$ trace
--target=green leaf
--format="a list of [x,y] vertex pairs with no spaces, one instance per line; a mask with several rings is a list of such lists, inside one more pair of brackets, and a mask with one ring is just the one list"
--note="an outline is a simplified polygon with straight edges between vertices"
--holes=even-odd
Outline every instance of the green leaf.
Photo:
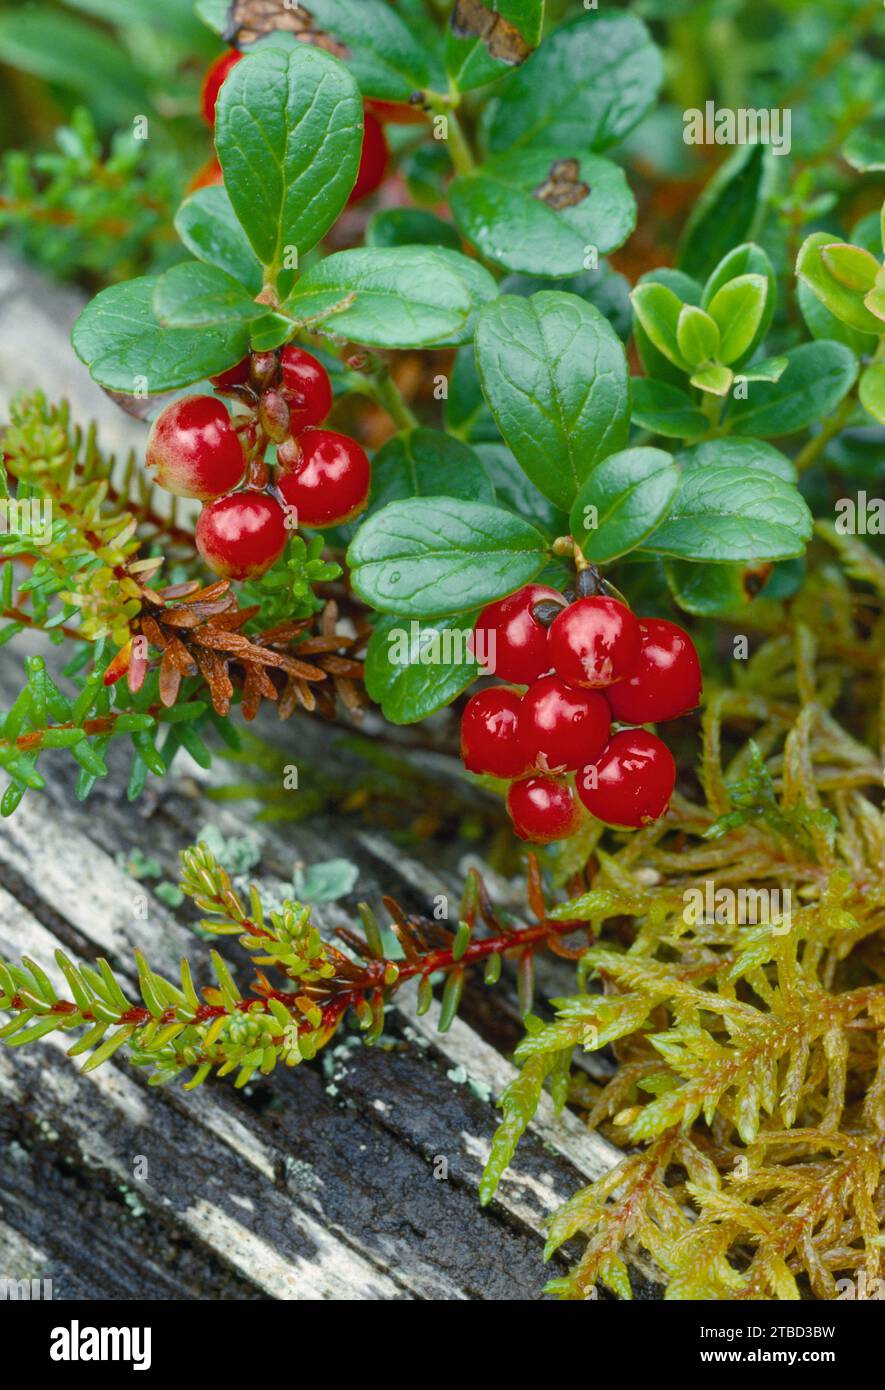
[[812,337],[816,339],[828,339],[843,343],[857,356],[871,355],[875,353],[879,339],[877,334],[863,332],[851,327],[829,309],[805,281],[799,279],[797,283],[797,297],[802,316]]
[[709,310],[710,302],[722,287],[737,278],[747,275],[756,275],[764,278],[767,285],[763,314],[755,335],[744,355],[749,357],[765,339],[774,316],[777,299],[777,279],[771,260],[763,249],[753,242],[739,245],[725,255],[706,280],[700,306]]
[[771,570],[771,562],[732,564],[695,563],[677,559],[667,559],[664,563],[665,575],[676,602],[687,612],[700,616],[721,616],[738,613],[749,606],[763,586]]
[[850,290],[864,294],[874,287],[881,268],[880,264],[868,250],[845,243],[836,243],[821,246],[821,261],[830,274],[841,284]]
[[153,305],[156,318],[165,326],[191,328],[227,324],[234,320],[248,322],[266,314],[265,307],[256,303],[246,288],[224,271],[198,261],[181,263],[171,268],[160,277],[154,290]]
[[747,469],[732,462],[708,462],[702,467],[683,467],[680,486],[668,517],[644,545],[644,549],[677,558],[723,564],[731,561],[787,558],[801,553],[812,533],[812,516],[805,502],[794,486],[766,467]]
[[763,318],[768,291],[768,283],[765,277],[753,274],[746,274],[730,280],[717,291],[709,303],[708,312],[718,326],[721,339],[717,358],[724,366],[733,363],[746,354],[757,338],[759,328]]
[[761,381],[767,381],[774,382],[778,381],[789,364],[789,359],[785,356],[778,356],[758,360],[750,363],[746,366],[741,368],[739,375],[748,382]]
[[482,285],[482,298],[493,299],[497,287],[488,272],[454,252],[428,247],[354,249],[334,254],[313,266],[301,277],[285,304],[286,311],[300,319],[326,315],[325,329],[370,346],[403,348],[435,345],[448,340],[466,341],[475,304],[475,286]]
[[370,247],[387,247],[425,245],[446,247],[460,252],[462,244],[461,237],[454,226],[429,210],[411,207],[385,208],[373,216],[366,229],[365,244]]
[[445,90],[445,78],[438,57],[417,41],[404,19],[384,0],[317,0],[307,6],[317,28],[334,36],[350,50],[346,60],[357,80],[363,95],[396,102],[407,102],[413,92],[426,89]]
[[848,137],[842,149],[843,158],[856,169],[862,173],[879,172],[885,170],[885,118],[881,117],[869,123],[857,126]]
[[289,52],[265,47],[249,54],[233,68],[222,89],[217,106],[215,141],[230,201],[260,262],[275,275],[297,251],[299,261],[328,231],[343,208],[356,179],[362,143],[362,105],[355,79],[344,65],[320,49],[300,43]]
[[446,429],[471,442],[482,441],[500,441],[499,432],[483,395],[474,348],[472,344],[457,353],[448,384],[448,394],[444,408]]
[[395,502],[366,519],[348,550],[347,560],[354,588],[361,598],[379,610],[421,619],[471,610],[512,592],[535,577],[547,559],[547,544],[540,532],[525,520],[504,509],[482,503],[441,497],[411,499]]
[[679,348],[678,327],[683,305],[675,292],[667,285],[651,281],[638,284],[630,296],[636,318],[652,346],[668,361],[682,372],[688,372],[690,368]]
[[623,244],[635,226],[636,205],[622,170],[612,162],[584,152],[586,145],[573,154],[578,164],[578,182],[588,192],[583,193],[576,183],[574,196],[581,198],[572,206],[556,209],[538,195],[548,184],[562,152],[552,147],[536,147],[504,154],[455,179],[450,190],[451,210],[460,229],[486,259],[511,270],[554,277],[578,274],[584,269],[588,246],[603,254]]
[[682,305],[677,323],[677,345],[681,355],[693,368],[718,356],[720,343],[720,330],[716,320],[702,309],[691,305]]
[[833,248],[837,245],[829,233],[819,232],[810,235],[803,244],[799,252],[796,265],[796,274],[835,317],[859,332],[878,335],[883,329],[882,321],[865,306],[862,293],[849,288],[832,274],[823,260],[823,248]]
[[770,164],[767,146],[760,145],[741,146],[718,170],[697,201],[683,233],[679,263],[682,270],[692,276],[704,279],[713,272],[724,256],[750,236],[763,205]]
[[153,296],[159,277],[151,276],[108,287],[86,306],[73,327],[72,340],[75,351],[99,383],[114,390],[129,393],[142,389],[153,394],[188,385],[225,370],[245,355],[248,348],[248,325],[238,322],[200,329],[164,327],[153,315]]
[[15,68],[76,92],[88,99],[91,107],[106,117],[130,126],[135,112],[153,110],[143,79],[121,45],[95,25],[48,7],[16,7],[0,17],[0,51],[7,69]]
[[237,218],[226,191],[222,185],[198,189],[181,205],[175,218],[175,228],[187,249],[199,260],[224,271],[256,294],[262,287],[262,274],[261,267]]
[[771,444],[759,439],[722,438],[715,440],[708,440],[680,452],[676,457],[676,462],[686,471],[697,469],[705,470],[717,466],[730,466],[746,470],[765,470],[789,483],[795,483],[798,475],[794,463],[785,455]]
[[441,431],[419,428],[398,434],[391,438],[375,456],[372,463],[372,484],[369,506],[374,509],[404,498],[422,496],[444,496],[493,503],[496,495],[481,460],[474,450],[459,440]]
[[859,396],[862,406],[880,423],[885,424],[885,364],[879,363],[868,366],[862,373],[859,386]]
[[669,383],[643,377],[631,379],[632,401],[632,422],[639,427],[667,437],[689,439],[706,431],[709,423],[687,392]]
[[707,364],[693,373],[690,379],[692,385],[704,391],[723,397],[727,396],[731,388],[734,374],[731,369],[717,364]]
[[[456,27],[458,9],[454,9],[447,34],[445,54],[447,71],[456,90],[466,91],[493,81],[524,61],[540,43],[544,17],[544,0],[483,0],[482,34],[476,33],[477,23],[468,6],[467,23],[462,21],[460,32]],[[492,30],[486,30],[486,23],[490,22],[494,13],[501,17]],[[474,32],[463,33],[468,27]],[[484,38],[489,32],[494,38]]]
[[533,56],[504,82],[488,108],[487,143],[492,153],[538,144],[558,149],[561,158],[588,147],[599,152],[622,139],[654,104],[662,78],[662,59],[644,24],[632,16],[619,14],[600,17],[580,17],[552,32]]
[[529,517],[551,540],[568,532],[568,517],[566,512],[558,508],[535,487],[506,445],[500,442],[480,442],[474,446],[493,485],[497,502],[512,509],[519,515]]
[[[633,313],[632,331],[634,340],[642,365],[647,376],[676,385],[683,389],[686,366],[677,366],[655,347],[645,332],[638,317]],[[680,305],[684,303],[696,305],[701,305],[702,289],[699,283],[681,272],[665,267],[647,273],[640,278],[637,287],[653,284],[663,285],[675,295]],[[674,330],[673,344],[677,347]]]
[[607,563],[637,546],[658,526],[667,514],[679,484],[680,469],[668,453],[654,448],[633,448],[617,453],[597,464],[582,487],[573,505],[570,518],[572,535],[581,547],[586,559],[594,563]]
[[768,438],[794,433],[830,413],[853,386],[857,373],[857,362],[850,350],[841,344],[824,340],[799,346],[787,353],[789,363],[778,383],[756,383],[746,400],[730,399],[727,418],[733,433]]
[[393,614],[382,616],[375,627],[368,645],[365,669],[366,688],[370,698],[380,705],[385,718],[395,724],[408,724],[420,721],[447,705],[472,683],[481,670],[468,651],[467,641],[478,611],[421,622],[416,619]]
[[481,313],[476,336],[477,361],[485,394],[505,441],[534,485],[559,508],[568,511],[584,479],[601,459],[626,446],[629,430],[629,384],[624,348],[604,316],[592,306],[574,296],[546,290],[527,298],[503,295]]

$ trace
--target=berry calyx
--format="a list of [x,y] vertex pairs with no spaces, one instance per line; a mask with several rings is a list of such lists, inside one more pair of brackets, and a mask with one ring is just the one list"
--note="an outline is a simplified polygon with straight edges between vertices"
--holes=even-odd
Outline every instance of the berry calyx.
[[285,548],[288,537],[283,511],[277,502],[265,493],[250,488],[215,500],[203,508],[196,526],[196,543],[198,551],[211,570],[223,578],[241,580],[260,575],[278,559]]
[[659,818],[667,809],[675,786],[676,768],[672,753],[660,738],[641,729],[619,731],[610,740],[601,758],[585,767],[577,774],[576,783],[578,794],[586,807],[597,819],[617,827],[638,828]]
[[580,822],[580,812],[570,787],[565,783],[550,777],[538,776],[513,783],[508,791],[506,805],[517,835],[522,839],[543,844],[566,838],[574,833]]
[[376,191],[384,180],[389,154],[387,143],[383,128],[371,111],[366,110],[364,114],[364,135],[360,163],[355,183],[348,199],[348,207],[365,198]]
[[191,396],[174,402],[165,408],[154,422],[148,440],[146,455],[147,468],[155,471],[156,483],[177,496],[208,500],[222,496],[238,485],[244,476],[246,461],[241,443],[224,404],[212,396]]
[[638,620],[624,604],[604,595],[577,599],[553,620],[549,634],[549,662],[567,683],[594,688],[607,687],[627,677],[638,662],[641,645]]
[[216,105],[220,90],[230,71],[245,56],[241,51],[230,50],[215,61],[206,72],[201,89],[201,111],[203,118],[210,127],[214,126]]
[[350,521],[364,509],[368,501],[371,478],[370,464],[364,449],[350,437],[326,430],[309,430],[294,441],[286,441],[278,450],[278,459],[283,471],[276,484],[287,505],[296,509],[298,524],[316,528],[323,528]]
[[463,712],[461,730],[461,746],[462,760],[469,771],[479,774],[488,774],[503,778],[519,777],[529,768],[529,761],[523,748],[520,733],[520,696],[506,687],[492,687],[479,692],[469,700]]
[[477,619],[469,641],[470,650],[487,670],[505,680],[520,684],[529,684],[550,669],[552,664],[548,646],[549,629],[533,613],[535,605],[546,602],[563,605],[562,595],[543,585],[529,584],[510,596],[485,606]]
[[681,627],[665,619],[648,618],[640,620],[641,650],[637,663],[629,677],[605,692],[614,718],[624,723],[639,724],[674,719],[698,706],[702,689],[702,674],[699,659],[691,638]]
[[332,408],[333,398],[332,386],[327,372],[320,362],[310,353],[290,344],[284,348],[280,358],[281,376],[281,390],[288,404],[292,432],[297,435],[307,428],[319,426],[324,422]]
[[545,771],[577,769],[601,756],[609,737],[611,714],[605,698],[601,693],[567,685],[558,675],[546,675],[535,681],[524,695],[521,703],[520,722],[523,743],[534,764]]

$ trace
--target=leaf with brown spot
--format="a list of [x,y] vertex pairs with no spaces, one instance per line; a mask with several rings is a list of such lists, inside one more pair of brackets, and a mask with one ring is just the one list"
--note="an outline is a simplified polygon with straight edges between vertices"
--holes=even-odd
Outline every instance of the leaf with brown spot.
[[352,57],[348,48],[317,27],[314,17],[303,5],[294,6],[282,0],[233,0],[228,11],[228,22],[223,35],[224,41],[238,47],[247,46],[274,32],[286,32],[341,59]]
[[481,39],[492,58],[512,66],[517,66],[525,61],[532,51],[532,47],[523,37],[518,28],[479,0],[457,0],[451,19],[452,33],[458,38],[476,38]]
[[590,195],[591,188],[579,178],[580,168],[578,160],[570,157],[552,162],[547,178],[533,190],[533,196],[543,202],[555,212],[578,205]]

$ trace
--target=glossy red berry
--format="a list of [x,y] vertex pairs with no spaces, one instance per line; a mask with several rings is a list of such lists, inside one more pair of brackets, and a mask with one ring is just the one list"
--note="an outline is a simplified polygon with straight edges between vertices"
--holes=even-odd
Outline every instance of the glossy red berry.
[[529,762],[522,745],[519,726],[520,710],[520,696],[506,687],[492,687],[479,692],[468,701],[462,717],[461,736],[461,753],[466,768],[471,772],[509,778],[521,776],[528,768]]
[[555,618],[550,628],[549,641],[550,662],[557,672],[567,683],[594,688],[607,687],[623,679],[632,671],[640,655],[640,634],[638,620],[625,605],[610,597],[596,596],[577,599]]
[[480,613],[469,641],[470,649],[486,669],[504,680],[527,685],[549,670],[552,664],[548,648],[549,629],[535,617],[532,610],[536,604],[543,602],[563,604],[562,596],[556,591],[543,585],[530,584],[504,599],[489,604]]
[[570,787],[565,783],[551,777],[537,776],[513,783],[508,792],[506,803],[515,831],[520,838],[537,843],[548,843],[570,837],[580,824],[580,812]]
[[203,508],[196,526],[196,545],[205,563],[217,574],[225,578],[241,580],[260,575],[278,559],[285,548],[288,537],[284,514],[278,503],[264,492],[247,489],[213,501]]
[[578,793],[585,806],[598,819],[614,826],[637,828],[654,821],[666,811],[675,786],[676,768],[671,752],[660,738],[641,729],[619,731],[610,740],[601,758],[581,770],[575,779]]
[[702,674],[698,656],[690,636],[677,625],[665,619],[648,618],[640,620],[641,650],[637,664],[626,679],[606,691],[606,697],[615,719],[635,725],[675,718],[695,708],[699,704],[702,687]]
[[308,430],[295,441],[288,441],[277,452],[282,471],[277,481],[279,490],[288,505],[296,509],[298,525],[323,528],[349,521],[361,512],[367,504],[371,479],[370,463],[364,449],[350,437],[326,430]]
[[376,191],[384,180],[389,154],[387,143],[383,128],[377,118],[368,109],[364,114],[364,133],[360,164],[355,184],[348,199],[348,206],[358,202]]
[[215,156],[202,166],[193,176],[187,186],[187,192],[191,193],[201,188],[219,185],[223,184],[223,173],[219,162]]
[[294,345],[286,345],[281,355],[281,390],[288,404],[292,432],[297,435],[307,428],[322,425],[333,405],[333,394],[330,379],[324,367],[313,355]]
[[366,103],[366,109],[372,113],[380,122],[394,124],[420,124],[426,122],[427,114],[421,107],[408,103],[392,102],[380,100],[372,100]]
[[611,714],[604,696],[598,692],[567,685],[559,676],[547,675],[534,682],[523,696],[520,715],[520,724],[524,746],[534,765],[545,771],[560,769],[573,770],[595,760],[602,754],[609,737]]
[[248,384],[250,378],[251,364],[251,357],[247,356],[238,363],[225,371],[210,378],[211,384],[217,389],[223,390],[235,386]]
[[230,50],[215,60],[206,73],[203,81],[201,93],[201,112],[208,125],[214,126],[216,104],[220,90],[231,69],[245,56],[237,50]]
[[189,396],[174,402],[163,410],[153,424],[147,444],[146,463],[148,468],[155,471],[155,480],[161,487],[178,496],[207,500],[222,496],[240,483],[246,469],[246,460],[239,437],[233,427],[226,406],[213,396]]

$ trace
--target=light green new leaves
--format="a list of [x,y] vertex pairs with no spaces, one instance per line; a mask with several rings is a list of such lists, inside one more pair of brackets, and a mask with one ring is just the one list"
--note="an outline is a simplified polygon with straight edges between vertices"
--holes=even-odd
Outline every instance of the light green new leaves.
[[768,283],[764,277],[752,273],[732,278],[715,293],[708,306],[708,313],[718,326],[720,339],[716,359],[724,365],[730,365],[744,355],[754,341],[763,318],[768,294]]
[[347,559],[354,589],[360,597],[378,610],[418,618],[433,618],[482,606],[513,591],[534,578],[548,558],[545,538],[530,523],[506,510],[487,504],[443,497],[396,501],[368,518],[349,547]]
[[668,453],[654,448],[633,448],[614,454],[595,467],[581,489],[571,510],[571,530],[586,559],[595,563],[606,563],[628,552],[646,539],[667,514],[679,484],[680,469]]
[[871,335],[885,333],[885,317],[871,311],[865,299],[874,289],[878,266],[870,253],[846,244],[836,243],[829,233],[817,232],[808,237],[801,248],[796,262],[796,273],[831,313],[855,330]]
[[629,429],[629,384],[624,348],[603,314],[576,296],[544,290],[527,298],[503,295],[481,313],[476,334],[477,359],[483,389],[501,433],[526,474],[544,495],[565,511],[569,509],[581,485],[599,460],[626,446]]
[[647,281],[638,285],[630,295],[636,317],[651,344],[666,360],[687,374],[692,367],[679,348],[679,322],[683,307],[682,301],[668,285],[656,282]]
[[141,388],[152,394],[187,385],[222,371],[244,356],[249,345],[248,325],[240,320],[202,328],[171,328],[161,324],[153,313],[153,300],[159,277],[151,275],[104,289],[83,311],[74,325],[72,337],[74,349],[89,368],[94,379],[110,389],[131,394]]
[[275,276],[295,251],[300,259],[323,237],[339,215],[353,186],[359,164],[362,135],[362,105],[356,81],[346,66],[320,49],[301,43],[289,52],[265,47],[246,56],[231,72],[222,89],[216,113],[216,146],[231,204],[260,262]]
[[690,305],[683,305],[678,318],[676,332],[678,349],[682,357],[693,367],[709,361],[717,355],[720,343],[720,331],[716,320],[699,307]]
[[635,227],[636,205],[622,170],[612,162],[586,152],[586,145],[570,151],[579,163],[578,179],[590,191],[571,207],[555,209],[539,195],[562,152],[554,147],[533,147],[497,157],[456,179],[450,189],[451,210],[461,231],[486,258],[510,270],[553,277],[577,274],[584,270],[586,247],[593,244],[602,255],[622,245]]
[[876,363],[867,367],[862,374],[859,385],[859,399],[866,410],[880,423],[885,424],[885,363]]

